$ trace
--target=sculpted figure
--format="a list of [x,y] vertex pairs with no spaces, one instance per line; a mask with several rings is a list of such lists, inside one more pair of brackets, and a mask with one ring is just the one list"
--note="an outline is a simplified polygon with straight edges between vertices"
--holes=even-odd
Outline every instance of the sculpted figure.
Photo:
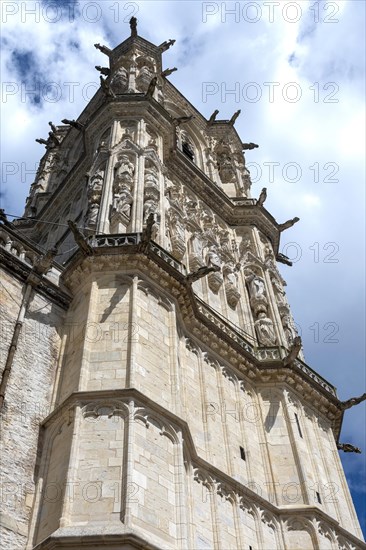
[[225,266],[223,270],[226,281],[226,282],[231,284],[235,287],[239,286],[238,285],[238,271],[240,268],[240,263],[235,266],[233,262],[228,262]]
[[272,320],[268,318],[264,312],[260,312],[257,321],[255,321],[255,326],[257,333],[258,339],[260,343],[266,346],[273,346],[277,343]]
[[221,260],[218,254],[217,253],[217,247],[215,246],[211,246],[208,251],[206,257],[206,262],[207,266],[221,268]]
[[282,287],[278,281],[274,276],[271,280],[274,290],[277,299],[277,303],[280,305],[286,305],[285,293]]
[[248,284],[250,295],[251,298],[260,299],[266,296],[265,284],[263,279],[259,276],[252,272],[250,272],[246,277],[246,281]]
[[95,203],[91,203],[88,209],[85,219],[85,225],[88,226],[95,226],[97,222],[99,210],[99,204],[94,202]]
[[148,219],[150,215],[151,214],[155,215],[157,211],[158,204],[157,203],[154,199],[147,199],[144,204],[143,211],[143,223],[146,224]]
[[292,325],[290,317],[288,314],[284,314],[281,320],[284,331],[287,341],[289,345],[293,345],[294,341],[295,340],[297,335],[295,330]]
[[132,184],[134,172],[134,166],[127,156],[123,156],[117,164],[116,163],[115,179],[117,183],[124,183],[130,185]]
[[203,248],[204,244],[204,241],[202,232],[201,232],[196,231],[191,238],[191,249],[192,253],[196,254],[197,256],[202,257]]
[[130,218],[131,213],[132,197],[128,190],[124,189],[121,193],[117,194],[114,199],[114,206],[116,211],[124,215],[128,218]]
[[120,67],[115,73],[113,76],[111,83],[111,87],[112,87],[114,92],[118,94],[118,93],[122,93],[126,91],[127,90],[128,80],[128,75],[127,71],[124,67]]
[[176,237],[180,238],[184,243],[185,239],[185,228],[181,220],[180,216],[176,213],[174,211],[170,210],[168,213],[168,217],[170,224],[170,230],[172,234]]

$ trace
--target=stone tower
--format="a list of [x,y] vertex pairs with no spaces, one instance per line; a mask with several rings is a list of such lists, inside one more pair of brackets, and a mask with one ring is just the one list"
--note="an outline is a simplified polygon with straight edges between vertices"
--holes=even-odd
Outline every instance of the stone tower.
[[173,39],[156,46],[138,36],[135,19],[131,19],[131,36],[113,50],[97,44],[108,66],[98,68],[102,86],[76,121],[63,120],[63,125],[51,126],[45,153],[27,200],[24,218],[11,223],[1,214],[0,238],[2,266],[2,376],[0,396],[2,409],[2,496],[1,537],[3,549],[172,549],[261,550],[366,549],[337,450],[358,450],[338,442],[344,410],[365,397],[340,402],[333,387],[305,363],[276,261],[289,262],[279,251],[280,234],[298,220],[278,223],[264,207],[265,189],[257,200],[250,196],[251,182],[243,151],[257,146],[242,143],[234,127],[237,112],[230,120],[205,119],[166,78],[174,69],[163,70],[162,55],[174,43]]

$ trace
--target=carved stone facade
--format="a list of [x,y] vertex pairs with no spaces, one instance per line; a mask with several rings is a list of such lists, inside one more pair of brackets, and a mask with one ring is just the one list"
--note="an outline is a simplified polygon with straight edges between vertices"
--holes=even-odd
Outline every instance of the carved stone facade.
[[[231,120],[204,119],[168,81],[162,69],[162,54],[173,41],[156,46],[137,36],[134,21],[132,36],[114,49],[96,45],[109,59],[109,67],[98,67],[102,75],[101,88],[77,121],[55,127],[25,208],[28,219],[0,225],[0,253],[4,269],[3,314],[6,319],[2,355],[3,434],[1,536],[8,550],[147,548],[152,549],[360,549],[365,547],[337,450],[343,411],[334,388],[305,363],[302,352],[288,362],[297,334],[284,289],[285,283],[276,265],[281,227],[258,201],[250,197],[250,175],[245,165],[243,146]],[[59,249],[50,269],[41,274],[37,265],[53,245]]]

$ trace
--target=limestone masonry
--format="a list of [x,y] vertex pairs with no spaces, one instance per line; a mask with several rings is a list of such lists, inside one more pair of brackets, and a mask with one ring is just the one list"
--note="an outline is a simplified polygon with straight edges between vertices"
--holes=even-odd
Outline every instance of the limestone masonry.
[[216,111],[207,121],[167,79],[175,68],[163,70],[162,56],[175,40],[154,45],[137,35],[136,20],[131,18],[131,36],[113,50],[100,45],[100,89],[76,121],[66,119],[50,129],[45,152],[26,203],[24,218],[10,222],[2,211],[0,229],[2,338],[1,343],[1,548],[9,550],[181,549],[250,550],[366,549],[338,453],[359,450],[339,441],[343,412],[366,397],[340,402],[334,387],[306,365],[276,261],[290,263],[279,251],[280,234],[298,221],[298,217],[280,224],[265,208],[266,189],[257,200],[250,195],[251,182],[243,151],[253,149],[257,144],[242,142],[234,127],[239,111],[229,120],[218,120]]

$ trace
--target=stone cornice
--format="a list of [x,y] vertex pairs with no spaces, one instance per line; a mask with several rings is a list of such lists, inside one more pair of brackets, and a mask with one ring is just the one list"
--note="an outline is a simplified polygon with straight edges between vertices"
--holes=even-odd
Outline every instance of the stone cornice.
[[139,550],[160,550],[161,547],[153,544],[140,533],[135,532],[129,528],[127,528],[121,523],[114,526],[109,522],[98,522],[97,526],[89,527],[64,527],[60,528],[54,533],[35,547],[34,550],[54,550],[67,548],[71,547],[73,549],[87,547],[87,549],[106,546],[109,548],[115,548],[119,550],[123,548],[130,550],[134,549]]
[[[4,267],[9,274],[15,277],[23,283],[27,282],[32,272],[32,266],[12,254],[1,246],[0,247],[0,266]],[[35,285],[37,292],[38,292],[46,297],[54,303],[63,309],[67,309],[72,299],[72,297],[66,292],[62,290],[54,283],[46,277],[37,278],[37,284]]]

